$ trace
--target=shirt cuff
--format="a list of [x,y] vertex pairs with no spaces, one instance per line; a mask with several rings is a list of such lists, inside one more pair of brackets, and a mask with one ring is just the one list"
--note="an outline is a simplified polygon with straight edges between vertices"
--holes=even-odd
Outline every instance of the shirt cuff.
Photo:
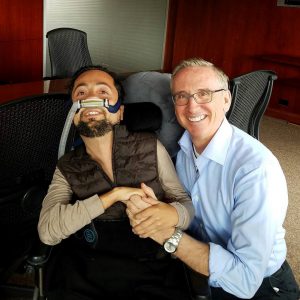
[[218,282],[219,279],[224,272],[226,272],[226,266],[231,264],[232,258],[232,254],[219,245],[213,243],[209,243],[210,247],[209,262],[209,269],[210,275],[209,280],[211,285],[215,287],[220,287],[220,285]]
[[185,207],[180,203],[178,202],[171,202],[173,203],[168,203],[176,209],[178,216],[178,222],[175,226],[181,229],[187,229],[188,225],[189,225],[187,221],[187,211]]
[[91,218],[91,220],[95,218],[104,213],[104,209],[102,201],[97,194],[94,195],[88,198],[83,201],[88,212]]

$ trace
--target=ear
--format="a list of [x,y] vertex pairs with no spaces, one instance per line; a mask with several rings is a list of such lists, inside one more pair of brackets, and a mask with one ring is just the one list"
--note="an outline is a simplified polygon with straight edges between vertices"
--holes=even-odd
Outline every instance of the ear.
[[121,105],[119,110],[120,112],[120,121],[123,121],[124,113],[124,105]]
[[224,109],[223,107],[224,113],[227,113],[230,107],[231,103],[231,92],[228,90],[224,92]]

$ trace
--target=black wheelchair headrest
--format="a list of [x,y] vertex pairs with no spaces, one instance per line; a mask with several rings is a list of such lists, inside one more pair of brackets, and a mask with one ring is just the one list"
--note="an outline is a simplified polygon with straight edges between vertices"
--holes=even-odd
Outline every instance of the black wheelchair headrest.
[[140,102],[138,103],[130,103],[124,104],[124,118],[123,122],[126,126],[129,131],[155,131],[161,128],[162,122],[162,114],[161,110],[158,106],[153,103],[149,102]]
[[184,130],[178,123],[175,114],[170,87],[171,74],[151,71],[147,71],[145,72],[141,72],[135,73],[127,77],[122,83],[125,93],[124,104],[134,103],[149,102],[153,103],[160,108],[162,115],[162,120],[161,127],[156,132],[158,138],[163,145],[164,145],[171,157],[175,157],[179,149],[178,141],[180,138]]

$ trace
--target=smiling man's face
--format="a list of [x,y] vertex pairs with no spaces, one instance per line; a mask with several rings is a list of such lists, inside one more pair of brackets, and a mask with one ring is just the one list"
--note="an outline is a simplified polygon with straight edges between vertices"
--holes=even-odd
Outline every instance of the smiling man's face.
[[[212,94],[212,101],[204,104],[197,104],[192,97],[189,100],[187,105],[183,106],[179,106],[175,105],[175,110],[178,121],[182,127],[189,131],[194,144],[208,144],[218,129],[222,122],[225,115],[230,106],[230,91],[221,91],[216,93]],[[213,91],[218,90],[223,88],[215,72],[212,68],[204,66],[200,66],[196,67],[187,67],[180,70],[172,79],[172,94],[182,93],[193,94],[201,89]]]
[[[118,97],[118,92],[114,84],[114,79],[106,72],[98,70],[90,70],[83,73],[76,79],[72,93],[72,98],[73,102],[81,100],[87,100],[108,99],[110,105],[116,104]],[[123,106],[115,113],[110,113],[105,107],[95,108],[81,108],[74,118],[74,123],[81,135],[89,137],[101,136],[112,130],[113,126],[114,125],[120,122],[123,114]]]

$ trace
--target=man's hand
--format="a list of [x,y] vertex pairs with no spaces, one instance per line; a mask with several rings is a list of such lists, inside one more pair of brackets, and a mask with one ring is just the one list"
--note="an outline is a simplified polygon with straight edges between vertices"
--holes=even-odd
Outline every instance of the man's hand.
[[116,187],[113,189],[114,197],[115,197],[117,201],[121,201],[126,203],[133,195],[146,196],[143,190],[139,188],[127,187]]
[[127,213],[130,219],[131,224],[133,227],[133,232],[143,238],[150,237],[160,231],[172,228],[174,228],[178,222],[178,215],[176,209],[172,206],[163,202],[158,201],[152,189],[146,185],[142,183],[141,187],[146,196],[147,197],[140,197],[134,196],[128,201],[127,206]]
[[104,194],[100,195],[100,200],[101,198],[104,208],[105,209],[106,209],[118,201],[121,201],[125,203],[134,195],[142,196],[146,196],[142,189],[138,188],[126,187],[117,187]]
[[139,224],[142,220],[137,220],[135,217],[135,215],[142,211],[152,205],[144,201],[145,197],[142,199],[143,198],[139,195],[134,195],[132,196],[131,196],[129,201],[126,202],[127,207],[126,212],[129,218],[131,226],[133,227]]
[[[147,202],[144,201],[145,197],[143,198],[137,195],[133,195],[127,203],[127,207],[126,211],[129,218],[130,219],[130,223],[133,228],[133,232],[135,232],[134,228],[141,223],[143,221],[139,219],[139,220],[135,218],[135,215],[142,211],[151,206],[151,204]],[[149,237],[155,241],[160,244],[163,244],[165,240],[172,236],[173,232],[174,234],[175,228],[173,227],[171,228],[166,228],[168,229],[158,231],[150,236],[149,234]],[[157,200],[155,200],[151,198],[147,198],[157,202],[160,202]]]
[[171,237],[174,233],[175,232],[175,228],[173,226],[172,228],[168,228],[164,230],[159,231],[152,235],[151,234],[151,239],[152,239],[156,242],[162,245],[163,245],[165,241]]

